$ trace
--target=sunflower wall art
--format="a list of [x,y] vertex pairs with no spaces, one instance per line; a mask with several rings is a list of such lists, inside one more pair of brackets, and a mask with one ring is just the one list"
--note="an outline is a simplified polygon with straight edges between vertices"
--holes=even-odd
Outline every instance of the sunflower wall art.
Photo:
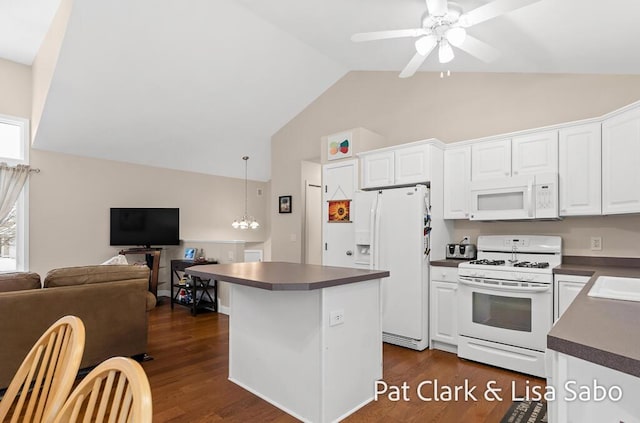
[[328,223],[350,223],[350,206],[351,200],[328,200]]

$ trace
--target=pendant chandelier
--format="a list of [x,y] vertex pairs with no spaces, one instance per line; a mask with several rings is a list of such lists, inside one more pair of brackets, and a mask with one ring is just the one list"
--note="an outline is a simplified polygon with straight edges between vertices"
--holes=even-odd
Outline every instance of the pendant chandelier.
[[247,177],[248,166],[247,162],[249,158],[248,156],[243,156],[242,158],[245,162],[245,205],[244,214],[240,220],[234,220],[231,226],[235,229],[258,229],[260,225],[253,217],[248,215],[247,209],[248,197],[248,188],[247,190],[248,182],[248,175]]

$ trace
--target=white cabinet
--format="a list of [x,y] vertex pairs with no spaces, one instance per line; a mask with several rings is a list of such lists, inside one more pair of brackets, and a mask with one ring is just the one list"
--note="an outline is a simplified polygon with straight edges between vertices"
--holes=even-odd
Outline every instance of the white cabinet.
[[[640,414],[640,378],[565,354],[556,351],[548,350],[551,373],[546,385],[554,387],[555,400],[548,401],[548,421],[552,423],[577,422],[591,423],[612,422],[638,423]],[[591,400],[585,400],[588,394]]]
[[444,219],[469,219],[469,203],[470,197],[469,188],[471,177],[471,146],[464,146],[445,150],[444,155]]
[[601,168],[601,123],[592,123],[560,129],[559,134],[559,187],[560,203],[559,212],[561,216],[584,215],[601,215],[601,183],[602,179]]
[[429,165],[430,159],[430,146],[423,145],[411,147],[401,148],[394,151],[395,163],[394,169],[395,177],[395,184],[399,185],[430,181],[430,169]]
[[365,188],[377,187],[393,185],[394,181],[394,169],[395,161],[393,152],[383,152],[364,156],[363,155],[362,166],[362,187]]
[[532,174],[558,172],[558,131],[542,131],[519,136],[515,136],[511,139],[505,139],[493,141],[483,141],[472,145],[472,180],[492,179]]
[[554,322],[559,319],[574,300],[578,294],[589,280],[589,276],[566,275],[560,274],[556,274],[554,277]]
[[605,120],[602,125],[602,190],[603,214],[616,214],[640,212],[640,108],[635,108]]
[[362,188],[373,188],[397,185],[403,185],[417,183],[424,183],[431,180],[431,169],[430,165],[431,151],[432,145],[424,144],[426,145],[416,145],[405,147],[400,147],[385,151],[360,154],[362,161]]
[[430,284],[430,329],[431,347],[455,353],[457,351],[458,335],[457,310],[457,290],[458,286],[457,277],[458,271],[457,267],[431,267]]
[[511,139],[504,139],[502,140],[474,143],[472,146],[472,153],[471,157],[472,163],[471,170],[472,176],[472,180],[491,179],[507,177],[511,175]]
[[511,142],[512,160],[512,175],[516,176],[529,174],[548,173],[553,173],[558,172],[558,131],[545,131],[519,136],[513,137]]

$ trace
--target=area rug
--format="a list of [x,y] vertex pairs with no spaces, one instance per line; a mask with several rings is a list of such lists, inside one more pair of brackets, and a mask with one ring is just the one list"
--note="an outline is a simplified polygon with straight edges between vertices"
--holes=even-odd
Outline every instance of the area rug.
[[514,401],[505,415],[499,423],[544,423],[548,422],[547,417],[547,407],[546,403],[535,401]]

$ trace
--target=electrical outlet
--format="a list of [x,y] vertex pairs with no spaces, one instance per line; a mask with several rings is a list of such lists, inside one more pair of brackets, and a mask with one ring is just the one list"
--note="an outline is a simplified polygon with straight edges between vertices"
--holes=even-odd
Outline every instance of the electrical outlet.
[[461,242],[461,244],[469,244],[470,242],[470,236],[466,235],[464,236],[463,237],[463,238]]
[[329,326],[333,326],[340,325],[344,323],[344,310],[335,310],[331,312],[330,313],[330,319]]
[[590,247],[592,251],[601,251],[602,249],[602,237],[591,237],[590,243]]
[[257,188],[257,189],[256,193],[258,197],[262,196],[263,195],[263,191],[262,188]]

